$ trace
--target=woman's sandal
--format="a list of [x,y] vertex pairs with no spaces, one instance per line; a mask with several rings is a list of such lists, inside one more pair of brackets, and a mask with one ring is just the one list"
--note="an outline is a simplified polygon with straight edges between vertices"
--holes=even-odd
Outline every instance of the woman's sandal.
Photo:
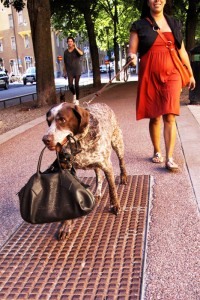
[[169,158],[166,163],[166,169],[170,170],[171,171],[177,171],[179,168],[177,164],[173,161],[173,158]]
[[163,162],[163,158],[161,154],[162,153],[156,152],[158,153],[155,153],[152,159],[152,162],[155,163],[162,163]]

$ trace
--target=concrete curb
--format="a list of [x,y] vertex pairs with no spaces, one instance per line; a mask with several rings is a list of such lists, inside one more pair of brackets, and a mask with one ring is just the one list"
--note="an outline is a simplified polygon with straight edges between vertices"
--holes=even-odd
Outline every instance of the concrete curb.
[[[5,142],[19,134],[20,134],[33,127],[45,121],[46,120],[46,116],[44,115],[40,117],[33,120],[18,127],[5,133],[0,136],[0,144],[6,143]],[[88,95],[80,99],[80,104],[81,104],[86,101],[90,100],[96,93],[95,93]],[[106,91],[111,88],[112,88],[117,85],[115,84],[108,86],[105,91]]]
[[45,116],[46,115],[42,116],[29,122],[22,125],[1,135],[0,138],[0,144],[6,143],[5,142],[19,134],[20,134],[33,127],[45,121]]
[[[193,114],[191,109],[185,106],[181,107],[181,112],[180,116],[176,119],[177,123],[178,130],[180,137],[182,146],[182,150],[185,157],[186,164],[190,178],[194,191],[199,211],[200,211],[200,190],[199,186],[200,178],[200,158],[197,153],[199,152],[200,146],[200,118],[197,117],[200,116],[200,110],[196,112],[196,115]],[[193,110],[194,113],[194,107]]]

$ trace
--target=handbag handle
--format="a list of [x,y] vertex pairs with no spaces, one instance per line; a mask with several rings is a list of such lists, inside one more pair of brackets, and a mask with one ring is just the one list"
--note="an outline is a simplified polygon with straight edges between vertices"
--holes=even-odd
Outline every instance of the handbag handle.
[[[82,150],[80,149],[78,149],[78,144],[76,140],[72,135],[68,135],[67,138],[67,139],[69,142],[70,148],[72,153],[71,155],[73,156],[77,154]],[[39,176],[41,172],[40,170],[41,168],[41,164],[44,152],[45,148],[46,150],[46,145],[42,150],[39,157],[38,161],[37,170],[37,175]],[[57,158],[59,169],[62,173],[62,168],[60,164],[59,155],[60,154],[56,151]],[[72,150],[72,145],[71,138],[74,142],[75,144],[75,148],[76,149]]]
[[37,169],[37,173],[39,176],[40,173],[41,163],[44,151],[46,149],[46,145],[42,150],[39,157],[38,162]]
[[[37,170],[37,175],[39,176],[41,172],[40,170],[41,168],[41,164],[44,152],[45,148],[46,150],[46,145],[42,150],[39,157],[38,161]],[[58,152],[56,151],[57,158],[60,171],[62,171],[62,170],[59,159]]]

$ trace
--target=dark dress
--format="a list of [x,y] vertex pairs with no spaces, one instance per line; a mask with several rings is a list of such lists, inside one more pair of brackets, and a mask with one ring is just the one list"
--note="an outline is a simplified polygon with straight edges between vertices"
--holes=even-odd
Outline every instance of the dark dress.
[[[145,118],[154,118],[158,117],[162,115],[171,113],[179,116],[180,110],[180,95],[182,84],[181,78],[179,72],[175,67],[170,55],[169,51],[166,47],[164,42],[159,35],[158,35],[153,45],[146,54],[142,56],[140,61],[139,78],[137,98],[136,115],[136,119],[139,120]],[[172,44],[174,44],[174,38],[172,32],[163,32],[167,39],[172,41]]]
[[80,59],[81,55],[78,53],[76,49],[75,49],[71,52],[67,51],[69,50],[67,48],[64,53],[64,61],[66,68],[68,78],[70,76],[71,76],[75,77],[81,75],[81,70]]

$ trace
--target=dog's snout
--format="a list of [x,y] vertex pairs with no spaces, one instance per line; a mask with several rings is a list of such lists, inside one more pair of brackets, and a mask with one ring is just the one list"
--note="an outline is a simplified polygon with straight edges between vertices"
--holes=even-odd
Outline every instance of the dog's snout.
[[42,140],[44,143],[44,144],[48,146],[49,145],[52,143],[53,139],[50,135],[44,135],[42,139]]

